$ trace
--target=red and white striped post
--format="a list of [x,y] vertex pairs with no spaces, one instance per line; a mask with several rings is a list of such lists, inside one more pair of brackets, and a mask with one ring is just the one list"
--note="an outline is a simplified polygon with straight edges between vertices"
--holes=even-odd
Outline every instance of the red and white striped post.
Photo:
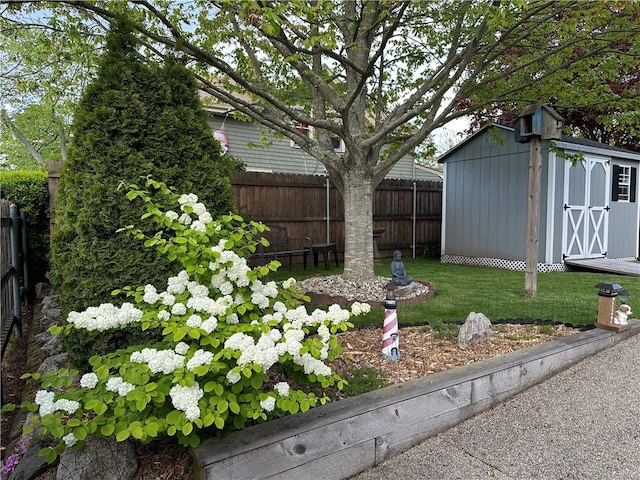
[[399,360],[400,358],[398,329],[397,304],[394,293],[395,285],[391,282],[385,287],[387,291],[386,298],[382,303],[385,308],[385,316],[383,324],[383,335],[381,356],[386,359],[393,360]]

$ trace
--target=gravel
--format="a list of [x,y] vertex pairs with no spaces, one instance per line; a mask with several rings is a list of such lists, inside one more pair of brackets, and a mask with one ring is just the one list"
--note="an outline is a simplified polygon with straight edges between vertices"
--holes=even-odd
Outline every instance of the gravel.
[[[340,275],[320,275],[301,280],[297,285],[306,293],[313,292],[313,293],[344,297],[348,300],[378,304],[384,300],[386,296],[385,286],[392,280],[390,278],[378,276],[369,280],[349,280],[344,278]],[[409,287],[398,287],[396,290],[396,298],[401,299],[407,299],[428,293],[428,286],[418,282],[413,282]]]

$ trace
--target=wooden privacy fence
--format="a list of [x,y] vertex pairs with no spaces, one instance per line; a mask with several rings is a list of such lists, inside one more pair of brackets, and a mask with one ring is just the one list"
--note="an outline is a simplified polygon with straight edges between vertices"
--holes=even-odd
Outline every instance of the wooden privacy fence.
[[[311,237],[314,242],[336,242],[340,251],[344,251],[344,209],[342,197],[329,178],[323,176],[278,174],[255,172],[235,172],[232,182],[236,207],[241,215],[247,218],[285,227],[291,237]],[[384,180],[375,191],[373,199],[373,229],[385,229],[378,241],[378,247],[382,256],[392,256],[393,250],[400,250],[405,254],[420,256],[425,244],[440,244],[442,212],[442,182],[403,180]]]
[[0,289],[1,304],[0,309],[1,343],[1,350],[0,357],[3,356],[14,328],[17,336],[22,334],[21,289],[21,279],[26,292],[29,286],[26,249],[26,223],[21,215],[17,206],[4,199],[0,199],[0,218],[1,222],[0,237],[0,270],[1,274]]
[[[235,204],[239,214],[246,218],[284,227],[291,238],[311,237],[315,243],[333,242],[337,244],[340,252],[344,252],[344,210],[342,197],[328,177],[317,175],[276,174],[259,172],[235,172],[232,181]],[[403,254],[421,256],[424,245],[440,244],[442,212],[442,182],[415,180],[384,180],[375,191],[373,199],[373,227],[384,230],[378,240],[378,247],[382,256],[392,256],[393,250],[401,250]],[[56,198],[60,165],[52,164],[49,170],[49,189],[52,202]],[[55,211],[52,205],[51,214],[52,230],[55,220]]]

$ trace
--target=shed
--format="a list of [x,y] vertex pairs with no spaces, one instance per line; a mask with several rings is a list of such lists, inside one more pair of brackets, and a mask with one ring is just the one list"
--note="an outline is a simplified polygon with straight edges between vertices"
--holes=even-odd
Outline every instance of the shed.
[[[542,141],[542,165],[538,259],[538,272],[565,270],[565,260],[574,259],[605,258],[630,260],[638,257],[640,216],[637,179],[640,154],[594,141],[563,135],[558,141]],[[488,125],[441,156],[439,161],[444,167],[441,257],[443,263],[486,266],[524,270],[526,258],[529,144],[517,142],[514,128],[496,125]],[[580,152],[584,160],[575,162],[567,159]]]

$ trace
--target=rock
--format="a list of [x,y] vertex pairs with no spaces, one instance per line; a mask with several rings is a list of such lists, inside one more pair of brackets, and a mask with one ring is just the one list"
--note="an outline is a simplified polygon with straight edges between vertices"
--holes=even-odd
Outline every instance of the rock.
[[43,315],[53,322],[58,319],[62,316],[62,312],[59,303],[59,295],[51,295],[43,297],[41,304],[41,310]]
[[117,442],[112,438],[103,438],[87,437],[85,447],[78,451],[67,449],[60,458],[56,476],[56,480],[131,480],[135,476],[138,466],[136,453],[132,443],[128,441],[122,442]]
[[459,348],[464,349],[472,345],[486,341],[489,339],[492,333],[490,320],[483,314],[479,313],[471,312],[462,326],[459,331],[458,338],[458,344]]
[[48,357],[44,359],[44,360],[38,369],[38,372],[43,375],[49,372],[56,371],[61,368],[65,366],[68,360],[68,353],[59,353],[59,354]]
[[38,300],[42,300],[45,296],[49,295],[51,291],[51,285],[47,283],[43,282],[40,282],[35,285],[35,293],[36,297]]
[[38,442],[35,442],[29,445],[15,469],[11,472],[7,478],[7,480],[29,480],[37,478],[41,474],[45,472],[50,466],[44,457],[38,455],[39,451],[44,446]]
[[46,356],[51,356],[56,355],[63,352],[63,348],[59,336],[51,336],[41,348],[41,351],[45,353]]

